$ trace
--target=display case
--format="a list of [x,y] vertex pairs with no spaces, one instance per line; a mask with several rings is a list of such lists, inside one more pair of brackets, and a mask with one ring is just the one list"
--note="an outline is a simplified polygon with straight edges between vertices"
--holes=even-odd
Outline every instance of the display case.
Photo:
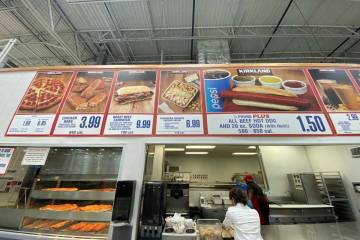
[[106,238],[108,231],[112,215],[113,203],[115,196],[118,169],[121,155],[121,149],[105,148],[51,148],[45,166],[34,166],[30,167],[33,173],[26,178],[31,178],[28,193],[24,202],[22,218],[19,225],[19,231],[54,235],[67,235],[76,236],[88,239],[93,238]]

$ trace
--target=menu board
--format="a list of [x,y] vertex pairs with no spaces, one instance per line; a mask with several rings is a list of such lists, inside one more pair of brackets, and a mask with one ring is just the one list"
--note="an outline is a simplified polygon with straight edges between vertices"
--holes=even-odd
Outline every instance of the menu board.
[[60,113],[57,119],[53,135],[76,135],[80,136],[93,135],[100,135],[104,121],[105,115],[110,97],[112,82],[115,73],[111,71],[85,71],[83,72],[77,72],[76,76],[67,95],[63,105],[62,105]]
[[254,68],[232,65],[231,67],[215,68],[187,68],[175,67],[171,69],[164,68],[160,70],[152,68],[126,69],[103,69],[71,71],[41,71],[37,73],[25,93],[15,113],[6,133],[7,136],[178,136],[319,136],[342,135],[360,135],[360,69],[291,68],[287,67],[260,67]]
[[5,174],[9,165],[12,155],[14,151],[14,148],[0,148],[0,175]]
[[204,133],[202,108],[201,95],[201,90],[200,73],[196,70],[169,70],[165,71],[161,71],[160,78],[160,90],[158,98],[157,118],[156,125],[156,135],[203,135]]
[[117,77],[114,89],[113,89],[110,102],[111,101],[104,132],[104,135],[112,135],[116,136],[131,135],[152,135],[153,123],[153,118],[155,102],[156,84],[156,71],[138,70],[126,70],[124,71],[120,71]]
[[50,135],[56,115],[65,95],[73,74],[73,72],[51,71],[49,72],[38,72],[25,93],[17,109],[10,125],[7,131],[7,136],[45,136]]
[[276,68],[272,69],[260,68],[256,69],[242,68],[232,68],[226,69],[208,70],[204,71],[204,80],[208,130],[208,135],[331,135],[332,131],[314,93],[312,85],[308,80],[302,69],[286,69]]
[[[360,97],[355,82],[353,82],[345,70],[337,69],[309,69],[310,74],[315,83],[317,89],[325,106],[327,112],[328,112],[337,134],[344,134],[348,135],[355,134],[360,134]],[[352,72],[356,77],[357,71]]]

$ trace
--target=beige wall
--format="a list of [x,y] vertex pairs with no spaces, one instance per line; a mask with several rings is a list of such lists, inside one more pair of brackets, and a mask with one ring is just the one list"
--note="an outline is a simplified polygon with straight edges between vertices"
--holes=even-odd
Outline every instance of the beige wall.
[[311,172],[312,168],[307,155],[305,147],[301,146],[260,146],[262,157],[266,175],[268,180],[269,188],[268,196],[290,196],[289,191],[289,186],[287,178],[287,173],[306,172]]

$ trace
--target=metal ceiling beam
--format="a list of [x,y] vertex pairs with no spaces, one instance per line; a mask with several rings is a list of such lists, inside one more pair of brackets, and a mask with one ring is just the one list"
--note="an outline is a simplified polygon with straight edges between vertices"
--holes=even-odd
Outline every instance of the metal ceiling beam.
[[67,3],[72,4],[94,4],[99,3],[122,2],[140,2],[145,0],[65,0]]
[[[277,24],[272,33],[272,35],[275,35],[278,30],[278,29],[287,13],[294,0],[290,0],[290,1],[287,6],[285,10],[279,20]],[[264,53],[271,41],[273,37],[271,35],[264,47],[259,56],[260,59],[262,57]]]
[[[113,16],[113,12],[111,6],[110,9],[106,3],[105,4],[105,5],[107,9],[108,13],[113,25],[115,26],[115,28],[114,32],[117,32],[119,34],[120,38],[124,38],[123,29],[120,29],[120,27],[117,23],[116,25],[116,21]],[[126,49],[127,54],[124,55],[130,60],[130,61],[134,59],[134,55],[131,47],[129,43],[126,43],[125,49]],[[109,50],[109,54],[111,54],[110,50]],[[120,45],[119,47],[122,49]],[[109,49],[109,47],[107,48]]]
[[[196,0],[193,0],[192,3],[192,19],[191,34],[192,38],[194,36],[195,28],[195,21],[196,5]],[[193,59],[193,49],[194,39],[191,39],[191,46],[190,59],[194,60]]]
[[[238,4],[238,6],[236,12],[235,12],[232,25],[240,26],[243,21],[246,11],[246,10],[242,5],[243,1],[241,0]],[[229,43],[229,47],[231,50],[232,42],[233,44],[233,39],[231,39]],[[236,30],[234,30],[234,34],[236,34]]]
[[[156,37],[158,36],[152,37],[147,36],[143,37],[135,37],[123,39],[117,38],[110,38],[102,40],[101,42],[128,42],[151,41],[165,41],[188,40],[196,40],[219,39],[255,39],[268,38],[272,36],[271,34],[255,34],[257,35],[249,34],[230,34],[226,35],[214,34],[215,35],[192,36],[185,36],[187,35],[182,36],[176,35],[178,36]],[[276,38],[312,38],[315,36],[311,34],[293,34],[287,33],[289,34],[277,34]],[[345,36],[341,34],[317,34],[316,37],[319,38],[342,38]],[[354,39],[359,39],[360,37],[353,36]]]
[[18,39],[9,39],[8,43],[3,47],[0,53],[0,64],[4,64],[3,63],[6,59],[7,58],[9,53],[15,44],[17,40]]
[[[153,16],[151,9],[150,0],[146,0],[146,10],[150,20],[149,25],[150,23],[151,29],[151,34],[154,35],[154,30],[155,26]],[[161,53],[161,50],[160,49],[157,41],[155,41],[156,48],[158,53]]]
[[[343,34],[351,36],[356,29],[352,27],[348,26],[334,25],[281,25],[281,30],[287,32],[287,31],[292,32],[297,31],[308,35],[312,33],[316,34],[322,31],[327,34]],[[214,30],[231,31],[234,29],[242,31],[246,31],[251,34],[256,35],[260,31],[270,32],[268,31],[273,28],[277,25],[244,25],[240,26],[236,25],[223,25],[221,26],[196,26],[194,31],[201,30]],[[154,32],[167,31],[187,31],[193,29],[190,27],[184,26],[186,27],[153,28],[149,28],[121,29],[120,31],[124,33],[129,33],[133,32],[136,33],[143,32],[147,32],[153,30]],[[83,29],[74,31],[62,31],[57,34],[71,34],[75,32],[78,33],[89,33],[118,31],[115,29]],[[360,33],[358,33],[353,36],[360,36]],[[27,34],[22,34],[19,36],[24,36]]]
[[[282,32],[275,35],[269,34],[269,29],[273,29],[273,26],[255,26],[251,27],[245,26],[220,26],[215,28],[213,27],[198,27],[195,29],[206,29],[207,35],[195,36],[188,36],[189,27],[176,28],[165,36],[164,31],[169,31],[165,28],[158,29],[154,31],[154,36],[149,36],[147,30],[140,29],[136,30],[124,30],[126,37],[122,38],[114,38],[112,34],[114,30],[85,30],[74,32],[62,32],[57,34],[61,35],[76,36],[76,35],[83,36],[83,40],[79,38],[79,42],[91,44],[95,44],[107,42],[110,43],[123,42],[127,43],[141,41],[165,41],[180,40],[203,39],[254,39],[267,38],[271,36],[275,38],[339,38],[349,37],[353,39],[360,39],[360,34],[353,34],[347,27],[339,26],[306,26],[288,25],[286,26],[282,25]],[[32,36],[32,34],[23,34],[15,36],[20,40],[24,42],[22,39],[27,38]],[[133,33],[136,34],[136,37],[131,37]],[[10,35],[5,38],[11,38],[14,36]],[[237,29],[236,34],[234,29]]]
[[[30,34],[30,36],[35,37],[38,41],[42,42],[47,40],[42,36],[42,34],[34,30],[35,28],[24,19],[23,16],[16,11],[11,11],[10,11],[12,15]],[[52,49],[47,46],[44,46],[46,49],[59,59],[65,63],[67,63],[67,61],[60,56],[60,55],[57,51]],[[7,4],[2,0],[0,0],[0,3],[7,8],[15,8],[15,10],[16,10],[16,7],[12,6],[10,6]],[[23,41],[21,40],[20,40],[18,36],[14,36],[16,35],[11,31],[7,30],[14,35],[11,37],[15,37],[21,42]]]
[[24,44],[23,44],[22,40],[20,40],[16,38],[16,35],[11,32],[11,30],[6,26],[3,25],[5,24],[0,23],[0,27],[1,26],[9,32],[12,33],[11,35],[13,38],[17,39],[17,41],[17,45],[21,45],[23,47],[29,52],[36,57],[39,61],[45,65],[47,65],[47,62],[42,60],[40,56],[39,56],[30,48]]
[[0,12],[3,12],[16,11],[16,8],[14,7],[2,7],[1,9],[0,7]]
[[[57,12],[62,18],[69,27],[75,32],[79,31],[78,30],[71,21],[69,17],[67,15],[63,10],[58,2],[58,0],[51,0],[55,9]],[[94,57],[96,57],[96,53],[93,50],[88,44],[85,44],[85,46],[91,53]],[[98,51],[99,51],[99,47],[95,44],[94,45],[95,49]],[[80,38],[78,39],[84,40],[82,36],[77,36]]]
[[[105,1],[104,4],[104,5],[108,15],[109,16],[113,26],[116,28],[116,31],[120,36],[122,39],[122,35],[118,28],[118,27],[114,20],[110,10],[107,5]],[[119,43],[120,42],[115,42],[115,44],[117,48],[121,54],[125,62],[129,62],[130,58],[130,56],[126,54]],[[111,25],[107,19],[107,17],[103,15],[101,9],[100,10],[97,6],[99,14],[101,15],[108,28],[111,29]],[[116,37],[114,31],[110,31],[110,34],[112,37]]]
[[[322,60],[325,60],[329,57],[331,56],[346,43],[352,38],[349,36],[344,40],[333,50]],[[358,35],[359,30],[360,32],[360,27],[356,29],[352,34],[353,35]],[[347,50],[346,48],[345,52]]]
[[82,62],[80,58],[77,57],[69,47],[61,38],[56,32],[51,29],[47,22],[36,9],[30,1],[26,0],[20,0],[23,5],[27,8],[29,12],[39,23],[49,34],[56,42],[63,47],[63,50],[66,54],[72,61],[75,64],[82,64]]
[[360,39],[356,41],[347,48],[345,49],[344,54],[346,54],[354,47],[358,44],[360,43]]

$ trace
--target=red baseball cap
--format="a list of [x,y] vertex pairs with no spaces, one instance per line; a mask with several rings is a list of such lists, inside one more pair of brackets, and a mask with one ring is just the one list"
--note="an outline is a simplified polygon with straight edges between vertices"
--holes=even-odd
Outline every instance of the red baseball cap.
[[254,180],[253,176],[249,175],[245,175],[247,176],[244,176],[244,180],[245,182],[249,182]]

